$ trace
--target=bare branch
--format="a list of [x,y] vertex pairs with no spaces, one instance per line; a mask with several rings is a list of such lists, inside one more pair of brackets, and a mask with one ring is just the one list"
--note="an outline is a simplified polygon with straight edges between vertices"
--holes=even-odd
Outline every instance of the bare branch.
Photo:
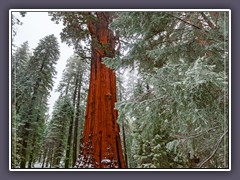
[[214,150],[210,156],[199,165],[199,169],[200,168],[214,156],[218,149],[220,144],[222,141],[224,137],[228,132],[228,130],[226,130],[222,135],[218,141],[216,145]]
[[179,139],[195,138],[198,137],[210,131],[218,128],[222,126],[217,126],[204,130],[201,132],[194,134],[188,134],[178,135],[174,135]]
[[189,22],[184,20],[185,19],[182,19],[172,14],[168,13],[169,15],[187,24],[202,31],[206,31],[207,33],[207,31]]

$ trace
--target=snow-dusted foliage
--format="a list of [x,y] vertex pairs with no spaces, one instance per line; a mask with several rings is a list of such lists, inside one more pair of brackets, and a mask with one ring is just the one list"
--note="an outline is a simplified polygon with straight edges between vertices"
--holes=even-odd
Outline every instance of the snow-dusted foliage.
[[131,139],[131,154],[135,162],[131,164],[132,167],[151,168],[192,168],[197,167],[228,168],[228,71],[228,14],[225,12],[216,12],[212,13],[200,12],[128,12],[119,14],[118,18],[113,21],[112,26],[115,30],[117,28],[122,36],[123,47],[128,51],[122,53],[119,59],[108,59],[104,62],[112,68],[117,69],[124,67],[133,67],[138,70],[137,81],[131,83],[128,88],[135,87],[135,95],[121,102],[118,102],[116,106],[119,111],[120,118],[128,118],[133,122]]
[[52,112],[52,117],[47,125],[47,130],[45,134],[45,141],[42,155],[43,167],[60,168],[66,168],[73,167],[72,164],[75,164],[74,155],[75,153],[77,158],[79,141],[83,127],[83,122],[82,120],[84,116],[87,86],[88,84],[88,65],[83,61],[75,53],[67,60],[67,64],[57,90],[61,94],[55,104],[53,114]]
[[21,145],[20,141],[22,140],[20,136],[19,135],[19,128],[22,124],[21,115],[20,117],[19,110],[21,104],[20,102],[26,101],[27,97],[23,92],[25,91],[28,85],[28,81],[25,81],[26,70],[26,66],[30,58],[30,53],[29,49],[28,42],[24,42],[19,48],[18,46],[16,50],[13,54],[12,59],[11,76],[12,74],[12,90],[11,88],[12,98],[12,167],[16,167],[19,163],[20,157],[17,153],[21,147]]
[[45,152],[46,154],[43,161],[45,161],[45,157],[46,158],[48,162],[44,165],[48,167],[48,163],[52,165],[50,166],[54,168],[59,168],[63,166],[62,164],[61,166],[61,160],[63,160],[64,154],[66,148],[66,144],[67,136],[66,136],[69,124],[69,122],[73,115],[73,107],[70,99],[67,95],[63,97],[59,97],[55,104],[53,114],[51,119],[47,127],[47,130],[45,140]]
[[20,158],[16,160],[18,165],[20,162],[20,168],[26,168],[26,164],[30,168],[40,153],[39,148],[42,142],[43,133],[45,126],[47,107],[47,98],[53,85],[53,77],[55,73],[55,68],[54,66],[59,57],[58,43],[56,37],[50,35],[40,40],[40,41],[37,47],[33,50],[33,55],[29,52],[27,43],[24,43],[21,47],[17,49],[13,56],[13,65],[12,69],[13,85],[12,105],[14,112],[13,116],[14,122],[13,126],[16,128],[15,136],[20,137],[12,144],[15,145],[20,144],[19,148],[14,147],[17,150],[12,152],[19,154]]

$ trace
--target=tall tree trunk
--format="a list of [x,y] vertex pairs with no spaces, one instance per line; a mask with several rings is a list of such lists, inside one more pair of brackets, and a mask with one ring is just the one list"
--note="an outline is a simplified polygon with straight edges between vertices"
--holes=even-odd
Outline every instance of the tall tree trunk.
[[47,148],[47,154],[46,163],[45,167],[48,167],[50,160],[50,154],[52,150],[53,149]]
[[25,129],[23,133],[22,140],[22,146],[20,158],[21,158],[20,167],[21,169],[26,168],[27,156],[27,150],[28,142],[29,130],[26,129],[29,129],[30,125],[29,121],[28,123],[27,121],[24,126]]
[[28,168],[32,168],[33,159],[33,155],[34,151],[35,148],[33,147],[30,151],[29,161],[28,164]]
[[[29,160],[28,164],[28,168],[31,168],[32,167],[32,163],[34,163],[34,156],[36,156],[36,148],[37,144],[38,140],[37,142],[37,137],[39,136],[36,128],[36,132],[35,130],[32,135],[32,141],[30,149],[29,147],[30,151]],[[40,119],[40,115],[38,113],[36,123],[37,124],[41,125],[39,123]],[[43,103],[42,101],[41,103]]]
[[124,153],[125,160],[126,166],[126,168],[128,168],[128,164],[127,151],[126,141],[125,132],[125,126],[123,118],[122,120],[122,131],[123,139]]
[[108,68],[103,64],[101,62],[103,57],[114,57],[114,39],[113,32],[108,28],[110,20],[110,12],[97,12],[97,21],[93,21],[89,18],[87,23],[92,39],[91,69],[90,78],[90,82],[87,105],[82,143],[78,162],[76,163],[76,167],[83,168],[87,168],[91,167],[98,168],[125,168],[125,164],[124,160],[119,132],[119,126],[116,121],[117,119],[117,110],[114,109],[114,105],[117,100],[116,97],[116,79],[114,71]]
[[77,159],[77,155],[78,151],[77,153],[78,143],[78,134],[79,124],[78,126],[79,122],[80,108],[80,97],[81,85],[82,73],[80,73],[79,77],[78,77],[80,81],[78,86],[77,99],[76,113],[75,117],[74,132],[73,147],[73,151],[72,166],[74,167],[75,164]]
[[52,162],[52,166],[55,168],[59,168],[60,167],[60,163],[62,156],[62,152],[60,148],[61,148],[61,146],[59,143],[56,147],[55,151],[53,151],[53,154],[51,158],[53,161]]
[[[51,168],[53,164],[54,150],[55,147],[53,145],[53,149],[50,150],[50,157],[49,161],[50,159],[49,164],[50,169]],[[47,165],[47,167],[48,167],[48,166]]]
[[42,168],[44,168],[45,164],[46,156],[48,152],[48,148],[45,148],[44,150],[43,157]]
[[[74,112],[73,112],[70,123],[69,127],[68,136],[67,147],[65,161],[65,168],[69,168],[70,155],[71,149],[72,136],[73,132],[73,126],[74,116]],[[75,108],[76,95],[77,89],[79,82],[79,80],[77,76],[76,78],[75,87],[73,97],[73,107]]]
[[49,165],[51,168],[52,164],[53,154],[55,147],[52,143],[51,145],[47,147],[47,155],[45,168],[46,166],[48,169]]
[[[128,164],[127,149],[126,141],[125,132],[125,126],[124,119],[122,119],[122,135],[123,141],[124,155],[126,166],[126,168],[128,168]],[[120,82],[119,89],[119,100],[122,101],[122,93],[121,88],[121,84]]]

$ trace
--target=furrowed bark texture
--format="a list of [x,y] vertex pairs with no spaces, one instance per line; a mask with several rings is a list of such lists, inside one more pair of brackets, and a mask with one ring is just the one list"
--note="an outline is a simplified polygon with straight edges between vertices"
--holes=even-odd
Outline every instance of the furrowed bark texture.
[[92,42],[91,69],[90,80],[90,84],[87,105],[84,128],[83,137],[81,144],[79,158],[76,164],[76,167],[81,168],[125,168],[125,164],[124,160],[119,132],[119,127],[116,121],[117,119],[117,110],[114,109],[114,105],[117,100],[116,97],[116,77],[114,71],[106,67],[101,61],[103,57],[114,57],[114,47],[115,45],[113,32],[108,28],[110,16],[109,12],[97,12],[97,21],[88,20],[88,28],[91,34]]

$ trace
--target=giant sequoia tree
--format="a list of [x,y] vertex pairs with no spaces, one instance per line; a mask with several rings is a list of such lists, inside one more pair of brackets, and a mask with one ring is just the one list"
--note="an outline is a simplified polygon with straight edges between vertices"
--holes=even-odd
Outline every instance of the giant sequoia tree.
[[82,168],[90,167],[99,168],[124,168],[125,166],[119,132],[119,127],[116,121],[117,119],[117,110],[114,109],[114,105],[117,100],[116,97],[116,81],[115,72],[111,69],[102,64],[102,58],[107,57],[115,57],[115,39],[113,31],[108,28],[112,18],[112,14],[109,12],[95,12],[63,13],[59,13],[53,13],[53,19],[57,21],[62,19],[64,24],[66,26],[63,31],[62,38],[75,45],[76,50],[78,48],[81,38],[90,36],[91,41],[90,45],[91,59],[91,65],[90,82],[85,122],[84,129],[79,158],[75,167]]

